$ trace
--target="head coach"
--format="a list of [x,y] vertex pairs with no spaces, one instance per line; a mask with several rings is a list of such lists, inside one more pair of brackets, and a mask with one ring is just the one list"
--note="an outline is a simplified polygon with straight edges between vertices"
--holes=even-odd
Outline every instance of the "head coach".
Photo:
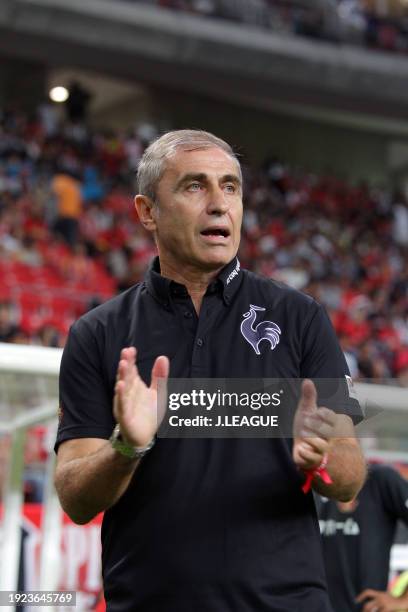
[[[322,495],[345,501],[354,497],[364,482],[365,466],[352,423],[361,419],[361,411],[345,383],[344,400],[338,406],[318,406],[313,378],[345,379],[349,372],[326,313],[311,297],[242,269],[237,258],[243,212],[241,167],[230,146],[212,134],[193,129],[166,133],[148,147],[140,163],[135,203],[142,225],[155,236],[158,254],[142,282],[81,317],[72,327],[63,354],[60,378],[61,413],[56,445],[58,455],[55,481],[62,507],[76,523],[85,523],[105,510],[102,532],[102,562],[105,596],[109,612],[331,612],[325,585],[318,526],[312,494],[300,490],[306,479]],[[304,378],[294,422],[293,439],[155,439],[158,378]],[[273,340],[259,332],[267,327],[276,330]]]

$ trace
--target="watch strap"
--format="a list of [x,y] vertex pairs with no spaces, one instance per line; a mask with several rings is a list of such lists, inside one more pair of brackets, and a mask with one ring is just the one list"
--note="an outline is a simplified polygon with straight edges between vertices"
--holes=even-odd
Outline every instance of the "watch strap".
[[122,437],[119,424],[117,424],[114,429],[112,434],[109,440],[112,448],[124,456],[130,459],[140,459],[151,450],[155,443],[155,437],[153,437],[149,444],[144,447],[136,447],[129,444],[124,441]]

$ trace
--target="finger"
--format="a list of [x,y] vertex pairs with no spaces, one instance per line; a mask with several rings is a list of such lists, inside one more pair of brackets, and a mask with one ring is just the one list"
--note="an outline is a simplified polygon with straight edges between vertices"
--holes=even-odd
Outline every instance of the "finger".
[[124,360],[130,363],[134,363],[135,361],[136,355],[136,351],[135,347],[127,347],[123,349],[122,349],[120,357],[121,360]]
[[127,362],[124,358],[119,361],[117,372],[117,381],[122,381],[124,382],[126,377],[127,371]]
[[115,385],[115,393],[119,400],[119,406],[123,412],[124,406],[125,408],[127,393],[128,395],[129,388],[125,380],[118,380],[116,384]]
[[322,458],[322,454],[312,450],[309,445],[300,444],[297,450],[297,452],[300,458],[308,463],[318,466],[321,464]]
[[309,463],[318,466],[320,465],[322,457],[321,454],[304,449],[299,449],[299,450],[298,454],[300,458]]
[[150,388],[157,391],[158,385],[160,379],[167,379],[169,374],[169,359],[165,356],[159,356],[155,361],[152,370],[152,375]]
[[309,412],[313,412],[317,410],[317,392],[314,383],[310,379],[306,379],[302,382],[301,391],[301,396],[299,401],[298,408],[303,411]]
[[115,389],[114,390],[116,395],[117,395],[120,397],[122,397],[124,390],[124,381],[122,380],[118,380],[115,385]]
[[135,348],[131,347],[130,349],[125,349],[124,359],[122,359],[119,366],[120,370],[121,378],[125,381],[126,385],[126,389],[130,389],[133,384],[141,380],[135,361],[137,352]]
[[371,589],[364,589],[356,598],[356,602],[361,603],[364,599],[371,598],[375,597],[377,595],[378,591]]
[[123,359],[119,362],[118,371],[118,380],[124,383],[123,390],[125,392],[130,388],[132,379],[131,378],[132,371],[132,367],[127,360]]
[[152,376],[151,389],[156,390],[157,394],[157,426],[159,428],[164,418],[167,408],[167,400],[168,396],[167,385],[167,381],[169,374],[170,363],[168,358],[164,356],[159,356],[155,362],[152,371]]
[[116,384],[115,385],[115,393],[120,401],[117,403],[117,407],[123,415],[126,404],[126,400],[127,396],[131,391],[134,384],[141,382],[141,380],[133,360],[136,354],[136,350],[133,347],[131,350],[125,348],[120,354],[124,357],[120,361],[118,367]]
[[124,381],[118,381],[115,385],[114,408],[114,414],[117,421],[119,421],[123,415],[124,411]]
[[312,447],[306,442],[301,441],[297,441],[294,446],[293,451],[294,456],[299,456],[299,451],[302,449],[306,449],[310,451],[312,451]]
[[128,347],[124,347],[123,351],[126,356],[126,358],[132,359],[133,360],[136,356],[136,348],[132,346]]
[[130,363],[135,360],[136,353],[136,349],[133,347],[127,347],[123,349],[122,348],[118,365],[116,380],[120,379],[119,378],[123,379],[127,373],[127,366],[126,364]]
[[373,600],[368,602],[363,606],[362,612],[381,612],[382,608],[381,605],[379,605]]
[[134,347],[130,347],[125,350],[125,360],[127,364],[125,378],[128,388],[131,385],[134,379],[138,374],[135,364],[136,352]]
[[317,453],[323,456],[324,454],[328,452],[329,446],[327,440],[317,437],[305,437],[307,438],[301,437],[302,442],[306,442],[308,446],[312,452]]

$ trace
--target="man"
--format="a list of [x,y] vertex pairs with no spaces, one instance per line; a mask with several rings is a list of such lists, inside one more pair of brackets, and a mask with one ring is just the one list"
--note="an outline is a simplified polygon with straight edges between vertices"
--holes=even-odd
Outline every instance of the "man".
[[399,519],[408,524],[408,483],[396,470],[387,466],[372,465],[369,470],[367,481],[357,497],[349,503],[343,503],[330,500],[322,500],[319,504],[319,520],[323,543],[323,547],[329,593],[333,608],[337,612],[388,612],[404,610],[407,606],[408,598],[405,594],[401,600],[385,592],[388,584],[390,553]]
[[[146,150],[139,166],[136,208],[143,226],[154,234],[159,255],[146,275],[145,281],[82,317],[71,329],[61,365],[60,391],[62,415],[57,439],[58,457],[56,484],[63,507],[75,522],[84,523],[106,509],[102,530],[104,587],[108,611],[152,612],[329,612],[313,497],[300,491],[307,473],[317,491],[346,501],[356,494],[365,478],[365,465],[353,431],[352,417],[361,419],[359,405],[349,397],[345,376],[349,373],[326,314],[311,298],[241,269],[237,257],[242,217],[242,179],[240,166],[229,145],[211,134],[185,129],[163,135]],[[294,423],[294,441],[276,439],[157,439],[157,382],[170,374],[171,378],[338,378],[344,382],[344,397],[334,411],[317,405],[316,388],[310,380],[305,379]],[[261,326],[277,329],[273,342],[258,334]],[[255,328],[243,323],[249,315],[261,321]],[[333,483],[327,484],[327,471]]]
[[67,171],[62,170],[55,175],[52,181],[52,190],[56,199],[57,215],[54,227],[54,231],[62,236],[66,243],[72,247],[77,244],[79,228],[79,219],[82,213],[82,201],[81,184],[79,180]]

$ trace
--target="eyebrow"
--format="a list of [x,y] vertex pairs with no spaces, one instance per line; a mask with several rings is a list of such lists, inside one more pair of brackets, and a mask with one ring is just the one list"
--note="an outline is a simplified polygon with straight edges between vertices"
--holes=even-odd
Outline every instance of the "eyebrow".
[[[181,177],[177,183],[174,188],[174,192],[178,191],[182,186],[191,181],[206,182],[208,181],[208,175],[204,173],[188,173]],[[220,180],[221,183],[230,182],[242,187],[241,181],[237,175],[233,174],[227,174],[222,176]]]

